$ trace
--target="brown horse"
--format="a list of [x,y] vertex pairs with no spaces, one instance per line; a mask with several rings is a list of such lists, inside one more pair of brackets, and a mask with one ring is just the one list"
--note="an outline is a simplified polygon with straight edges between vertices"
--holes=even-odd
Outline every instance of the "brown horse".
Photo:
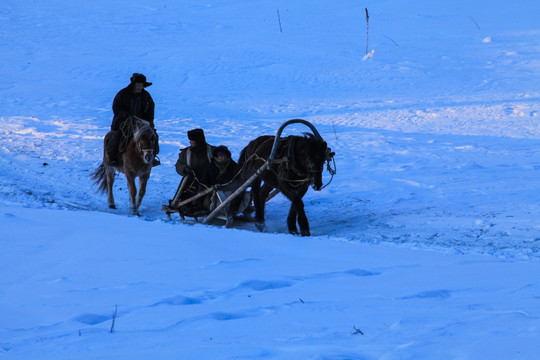
[[[103,163],[93,172],[92,177],[99,187],[98,191],[103,193],[107,190],[109,208],[116,209],[113,193],[113,187],[116,171],[118,171],[125,174],[129,191],[131,210],[131,215],[139,215],[138,209],[146,192],[146,187],[150,174],[154,157],[154,145],[157,140],[157,136],[150,123],[142,119],[135,117],[131,117],[123,124],[127,124],[123,128],[125,134],[128,134],[128,139],[127,146],[120,156],[118,165],[114,166],[110,165],[106,150],[108,139],[105,135],[104,144],[104,150]],[[137,176],[139,179],[139,191],[137,197],[137,188],[134,181]]]
[[[273,189],[278,189],[292,202],[287,220],[288,229],[291,234],[299,234],[296,225],[297,221],[300,228],[300,235],[305,236],[310,236],[309,223],[304,208],[304,204],[302,200],[310,185],[317,191],[322,189],[322,173],[324,169],[325,162],[330,160],[334,155],[320,136],[314,136],[309,133],[304,136],[288,136],[279,140],[274,160],[270,168],[263,171],[260,176],[255,179],[251,185],[256,214],[255,218],[257,226],[261,231],[264,227],[264,210],[266,198]],[[267,135],[254,139],[242,150],[238,164],[238,168],[244,179],[255,173],[265,162],[271,154],[275,137]]]

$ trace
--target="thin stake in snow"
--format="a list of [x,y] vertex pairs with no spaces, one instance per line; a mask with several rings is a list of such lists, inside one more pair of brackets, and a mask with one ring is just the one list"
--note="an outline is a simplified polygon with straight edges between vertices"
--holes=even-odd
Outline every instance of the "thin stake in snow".
[[478,29],[479,31],[480,29],[480,28],[478,24],[472,17],[473,16],[469,16],[470,20],[475,24]]
[[339,142],[337,135],[334,121],[332,118],[332,123],[334,134],[337,142],[338,140]]
[[110,332],[111,333],[115,332],[114,331],[115,322],[117,314],[117,304],[115,307],[115,310],[113,314],[111,327]]
[[365,8],[366,18],[366,28],[367,32],[366,33],[366,55],[368,54],[369,42],[369,15],[368,10],[369,9]]
[[278,21],[280,32],[281,34],[282,32],[282,27],[281,22],[279,9],[277,9],[277,15]]

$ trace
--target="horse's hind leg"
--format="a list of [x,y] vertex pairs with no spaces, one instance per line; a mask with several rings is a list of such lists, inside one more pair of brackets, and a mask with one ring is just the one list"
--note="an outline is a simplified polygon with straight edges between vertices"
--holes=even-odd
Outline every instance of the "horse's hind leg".
[[115,178],[115,172],[114,168],[107,166],[105,166],[105,176],[107,184],[108,204],[110,209],[116,209],[115,202],[113,194],[113,186]]
[[303,236],[310,236],[310,232],[309,223],[307,216],[305,212],[304,203],[302,199],[309,187],[305,187],[305,189],[300,190],[298,194],[297,193],[298,199],[297,207],[298,217],[298,222],[300,229],[300,234]]
[[261,196],[261,178],[257,178],[251,185],[255,210],[255,214],[256,226],[259,231],[263,231],[265,226],[264,211],[265,203]]

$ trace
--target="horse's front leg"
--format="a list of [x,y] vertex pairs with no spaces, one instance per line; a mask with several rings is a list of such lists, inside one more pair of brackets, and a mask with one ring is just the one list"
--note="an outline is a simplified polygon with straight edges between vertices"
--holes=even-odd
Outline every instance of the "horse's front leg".
[[287,226],[290,234],[297,235],[298,231],[296,226],[297,216],[297,212],[296,207],[292,202],[290,208],[289,213],[287,219]]
[[134,215],[139,215],[137,210],[138,210],[136,197],[137,193],[137,191],[135,183],[135,178],[131,175],[126,174],[126,176],[128,188],[130,200],[131,214]]
[[298,224],[300,228],[300,234],[303,236],[310,236],[309,222],[305,213],[304,204],[302,199],[307,191],[307,186],[305,189],[303,188],[297,191],[290,189],[285,189],[284,193],[291,201],[291,205],[288,217],[287,218],[287,223],[290,234],[299,234],[296,226],[296,222],[298,219]]
[[107,186],[108,204],[110,209],[116,209],[115,202],[113,194],[113,186],[115,178],[115,172],[114,168],[107,166],[105,166],[105,174]]
[[139,177],[139,190],[136,203],[137,210],[140,206],[142,202],[143,197],[145,196],[147,183],[149,178],[149,173],[148,175],[144,175]]

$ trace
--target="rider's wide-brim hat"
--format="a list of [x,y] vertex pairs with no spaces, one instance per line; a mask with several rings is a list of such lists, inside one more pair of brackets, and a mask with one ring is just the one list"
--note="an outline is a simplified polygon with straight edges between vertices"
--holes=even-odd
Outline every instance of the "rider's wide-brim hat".
[[146,80],[146,76],[142,74],[138,73],[134,73],[131,78],[131,83],[143,83],[145,88],[146,87],[151,86],[152,84],[151,82],[147,82]]

